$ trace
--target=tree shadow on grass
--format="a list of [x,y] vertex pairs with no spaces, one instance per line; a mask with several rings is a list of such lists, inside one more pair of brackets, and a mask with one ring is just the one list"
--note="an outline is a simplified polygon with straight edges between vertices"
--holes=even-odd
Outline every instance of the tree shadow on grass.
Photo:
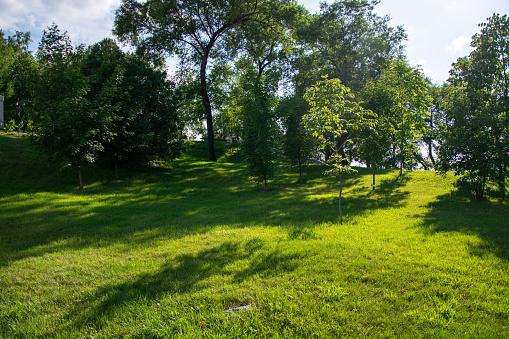
[[[373,191],[371,186],[367,187],[358,186],[351,192],[359,194],[365,193],[367,195],[376,195],[382,197],[389,198],[396,193],[405,186],[411,181],[411,177],[409,175],[405,175],[401,176],[397,175],[392,178],[377,179],[376,189]],[[393,170],[384,170],[383,175],[392,172],[396,172]],[[363,171],[364,175],[370,175],[370,173],[366,173],[364,168]]]
[[380,209],[403,207],[410,196],[410,192],[403,189],[411,179],[407,176],[398,176],[394,178],[381,180],[377,186],[375,191],[372,191],[371,187],[369,188],[358,185],[349,194],[355,196],[351,198],[347,195],[345,196],[343,206],[344,212],[352,216],[365,214]]
[[[354,176],[349,176],[344,183],[344,191],[342,197],[342,208],[345,224],[355,217],[368,214],[380,209],[397,208],[405,205],[410,196],[410,192],[403,189],[410,180],[408,177],[397,177],[393,179],[388,179],[382,180],[375,192],[371,192],[371,187],[362,187],[361,179]],[[311,210],[305,210],[305,215],[327,215],[319,220],[323,223],[339,223],[339,188],[330,190],[334,195],[329,198],[321,198],[317,208],[314,212]],[[295,223],[287,225],[288,238],[292,240],[301,240],[316,239],[313,222],[307,223]],[[306,195],[301,195],[301,199],[306,199]]]
[[481,257],[489,254],[493,254],[506,261],[509,261],[509,207],[507,203],[499,202],[493,202],[488,200],[476,201],[469,201],[459,196],[457,192],[440,196],[437,201],[432,202],[427,206],[430,211],[422,217],[424,221],[420,226],[425,234],[431,235],[442,232],[456,232],[466,234],[472,234],[476,235],[480,238],[481,242],[469,242],[467,245],[471,255]]
[[411,181],[410,176],[406,175],[400,176],[399,175],[392,179],[382,179],[376,187],[374,193],[379,195],[388,197],[392,195],[395,191],[407,185]]
[[[114,285],[107,285],[98,289],[93,295],[74,305],[70,313],[69,318],[71,328],[87,326],[101,327],[104,320],[114,316],[115,311],[120,307],[134,303],[138,304],[140,300],[149,301],[158,300],[168,295],[182,295],[199,291],[207,288],[206,280],[214,276],[222,276],[229,282],[239,283],[254,276],[263,278],[287,273],[295,270],[302,255],[284,253],[278,248],[268,248],[262,239],[252,239],[244,243],[236,242],[225,242],[217,246],[192,254],[186,253],[169,260],[156,271],[137,276],[133,281],[129,281]],[[245,260],[249,261],[245,268],[236,270],[232,265]]]
[[[58,188],[54,191],[20,193],[0,199],[0,240],[2,244],[0,251],[0,268],[14,261],[60,251],[104,246],[125,241],[141,247],[156,238],[175,239],[212,230],[216,227],[240,228],[254,226],[277,226],[287,230],[290,239],[311,238],[315,225],[338,222],[338,188],[333,181],[323,179],[320,168],[309,170],[319,181],[310,180],[309,184],[303,185],[291,183],[284,179],[274,185],[275,190],[267,193],[255,183],[248,181],[243,167],[236,164],[219,164],[207,162],[181,162],[175,163],[173,171],[155,170],[145,175],[134,176],[123,182],[103,182],[84,191],[61,192]],[[351,191],[344,196],[343,207],[346,218],[378,209],[398,206],[404,203],[408,193],[399,189],[406,184],[405,179],[385,180],[374,194],[367,188],[365,196],[358,191],[359,177],[351,176],[345,182],[345,191]]]

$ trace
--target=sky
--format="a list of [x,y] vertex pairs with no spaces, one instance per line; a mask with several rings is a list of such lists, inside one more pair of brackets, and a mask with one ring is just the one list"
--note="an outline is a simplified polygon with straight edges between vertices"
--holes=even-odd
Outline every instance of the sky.
[[[447,79],[451,64],[461,57],[469,54],[471,37],[480,30],[478,24],[483,22],[494,13],[509,14],[509,0],[382,0],[375,8],[375,12],[381,16],[388,15],[393,19],[388,23],[392,26],[404,26],[409,38],[405,43],[407,58],[412,66],[420,66],[424,73],[436,84],[442,84]],[[32,47],[35,51],[40,40],[43,30],[55,22],[61,31],[67,31],[74,45],[83,44],[90,45],[112,36],[111,32],[116,8],[120,5],[121,0],[0,0],[0,28],[8,37],[17,31],[31,31],[33,42]],[[319,2],[315,0],[298,0],[298,3],[303,5],[312,13],[319,12]]]

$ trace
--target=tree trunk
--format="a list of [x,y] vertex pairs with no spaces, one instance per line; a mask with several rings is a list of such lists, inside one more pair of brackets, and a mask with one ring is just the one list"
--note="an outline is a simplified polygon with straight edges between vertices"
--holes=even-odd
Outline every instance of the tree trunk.
[[416,157],[415,155],[416,160],[420,163],[424,170],[424,171],[428,171],[428,167],[425,162],[423,158],[417,154],[416,153]]
[[476,187],[475,192],[475,199],[478,200],[482,200],[484,197],[484,191],[483,187]]
[[200,72],[201,92],[202,100],[204,107],[206,115],[207,129],[207,134],[209,154],[209,160],[216,162],[217,160],[215,151],[214,136],[213,121],[212,116],[212,112],[209,95],[208,94],[206,79],[206,70],[208,59],[209,54],[213,44],[209,44],[205,50],[202,59]]
[[302,174],[302,170],[301,157],[299,153],[298,163],[299,167],[300,185],[301,184],[303,184]]
[[503,173],[501,169],[501,172],[499,182],[499,189],[503,197],[507,196],[506,195],[506,183],[505,185],[506,178],[505,171],[506,171],[504,168]]
[[341,204],[342,194],[343,185],[342,184],[342,173],[341,171],[339,176],[340,178],[340,182],[339,199],[339,214],[340,218],[339,222],[341,225],[343,221],[342,208]]
[[403,156],[401,156],[400,163],[400,169],[399,176],[402,176],[403,172],[403,165],[404,159],[403,161]]
[[324,150],[323,152],[324,156],[324,161],[327,162],[328,162],[328,161],[332,155],[332,150],[331,152],[330,146],[327,145]]
[[507,173],[507,168],[504,164],[500,164],[500,162],[497,167],[498,167],[498,184],[499,190],[502,196],[505,197],[506,193],[506,186],[505,184],[507,176],[506,171]]
[[265,192],[269,192],[268,191],[267,179],[265,175],[264,178],[264,188]]
[[78,170],[79,182],[79,190],[82,190],[83,188],[83,181],[82,177],[81,166],[78,166]]
[[343,166],[347,166],[349,163],[344,149],[344,145],[348,139],[348,138],[350,134],[347,132],[346,132],[342,134],[338,142],[337,146],[339,155],[341,155],[341,165]]
[[485,186],[485,182],[484,178],[481,178],[479,183],[471,179],[471,182],[474,188],[475,195],[475,199],[478,200],[482,200],[484,197]]
[[375,191],[375,166],[373,163],[372,168],[372,191]]
[[119,180],[118,167],[117,163],[118,162],[114,161],[115,173],[115,180],[117,181]]
[[437,165],[435,164],[435,160],[433,154],[432,139],[428,145],[428,156],[433,166]]

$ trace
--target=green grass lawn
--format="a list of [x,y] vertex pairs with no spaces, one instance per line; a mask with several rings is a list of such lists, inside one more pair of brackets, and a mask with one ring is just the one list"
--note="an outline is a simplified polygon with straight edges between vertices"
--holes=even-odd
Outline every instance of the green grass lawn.
[[407,172],[400,178],[397,170],[378,171],[376,193],[371,193],[371,170],[360,169],[358,174],[347,175],[343,199],[344,225],[338,225],[338,182],[322,175],[323,166],[308,166],[301,186],[296,170],[284,167],[265,193],[262,185],[249,180],[235,155],[219,144],[219,163],[208,163],[205,144],[197,144],[188,154],[170,164],[135,173],[124,173],[121,181],[112,181],[113,173],[90,166],[83,171],[86,190],[77,191],[77,174],[72,170],[61,171],[31,147],[26,139],[0,136],[0,338],[408,338],[509,338],[509,205],[494,198],[479,202],[465,199],[454,193],[452,174],[445,178],[430,172]]

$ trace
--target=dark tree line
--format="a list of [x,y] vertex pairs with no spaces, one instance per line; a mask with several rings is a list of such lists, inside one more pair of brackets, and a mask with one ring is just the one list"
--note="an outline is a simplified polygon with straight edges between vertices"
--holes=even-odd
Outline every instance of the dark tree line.
[[[177,96],[174,84],[168,80],[165,72],[155,70],[145,61],[133,55],[122,52],[113,40],[106,39],[87,48],[73,45],[67,34],[60,32],[58,26],[54,24],[44,32],[35,57],[30,59],[32,63],[29,74],[11,75],[14,84],[28,77],[26,92],[20,91],[11,96],[20,108],[16,118],[20,121],[32,121],[32,130],[35,142],[57,162],[63,167],[70,166],[77,168],[80,190],[83,186],[81,167],[86,163],[96,162],[113,166],[118,180],[118,166],[133,168],[142,166],[155,159],[173,159],[180,153],[182,146],[181,137],[182,127],[177,115]],[[30,54],[22,56],[29,58]]]

